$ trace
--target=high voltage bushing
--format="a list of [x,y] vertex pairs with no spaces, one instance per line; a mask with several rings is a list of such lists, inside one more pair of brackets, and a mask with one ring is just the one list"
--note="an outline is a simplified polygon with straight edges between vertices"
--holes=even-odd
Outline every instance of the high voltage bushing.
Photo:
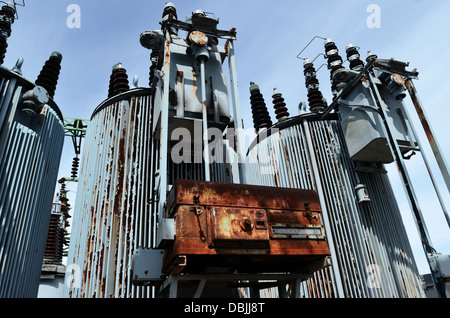
[[14,4],[10,3],[5,3],[7,4],[3,5],[0,11],[0,65],[3,64],[8,45],[7,42],[7,38],[11,35],[12,29],[11,31],[11,26],[15,20],[15,9]]
[[325,49],[325,53],[328,63],[328,68],[330,71],[330,76],[332,87],[333,94],[336,94],[337,85],[342,82],[346,79],[348,75],[347,71],[343,65],[343,60],[339,53],[339,51],[334,41],[330,39],[326,39],[324,43]]
[[349,61],[351,70],[359,72],[364,68],[364,62],[360,59],[360,55],[357,48],[352,44],[351,43],[346,46],[346,50],[347,60]]
[[58,80],[61,68],[62,57],[61,53],[54,51],[44,65],[42,69],[35,82],[35,84],[44,88],[45,88],[49,95],[52,99],[54,96]]
[[122,65],[121,63],[116,63],[113,67],[112,73],[110,77],[110,80],[108,94],[108,98],[129,90],[129,83],[128,76],[125,69]]
[[[173,3],[169,2],[165,4],[165,5],[162,16],[161,29],[163,30],[167,27],[167,23],[172,19],[178,19],[176,9]],[[169,29],[169,33],[171,34],[178,35],[178,31],[175,27],[170,27]]]
[[307,90],[308,102],[311,112],[319,112],[324,110],[326,106],[326,103],[322,94],[319,88],[319,82],[316,76],[316,71],[312,61],[309,59],[304,59],[304,69],[305,83]]
[[276,116],[277,120],[280,121],[288,118],[290,115],[287,108],[281,93],[278,92],[276,88],[274,88],[272,97]]
[[255,130],[259,131],[258,130],[263,128],[267,128],[273,125],[263,97],[260,91],[259,86],[252,82],[250,84],[250,92],[251,96],[250,97],[253,121]]
[[339,55],[339,51],[335,43],[330,39],[326,39],[324,44],[325,48],[325,54],[327,58],[328,65],[328,69],[329,69],[331,74],[331,78],[335,78],[334,77],[339,70],[344,68],[343,63],[342,57]]
[[76,177],[77,179],[79,164],[80,158],[79,160],[78,156],[77,156],[73,158],[72,168],[71,172],[71,178],[75,179]]

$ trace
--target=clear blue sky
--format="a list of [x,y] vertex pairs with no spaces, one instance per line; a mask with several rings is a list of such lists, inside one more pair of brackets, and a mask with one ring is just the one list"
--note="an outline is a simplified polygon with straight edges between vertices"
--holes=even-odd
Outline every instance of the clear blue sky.
[[[425,1],[421,0],[368,1],[364,0],[279,1],[253,0],[194,1],[172,1],[177,8],[179,20],[183,20],[197,9],[215,13],[220,20],[219,29],[237,28],[236,54],[242,111],[246,127],[252,126],[248,89],[250,81],[257,82],[270,106],[272,90],[275,86],[284,96],[291,115],[297,115],[299,102],[307,99],[301,61],[296,56],[314,36],[329,37],[335,41],[343,55],[347,44],[351,42],[361,48],[361,54],[364,59],[370,49],[381,58],[394,58],[411,63],[411,68],[417,68],[421,75],[415,83],[445,157],[450,159],[449,118],[448,102],[450,63],[447,59],[450,46],[447,34],[450,30],[450,2],[446,0]],[[122,1],[116,0],[25,0],[27,6],[18,8],[19,19],[13,24],[4,66],[11,68],[19,57],[24,57],[23,73],[25,77],[34,81],[47,57],[56,49],[63,54],[62,69],[55,98],[64,116],[89,119],[96,106],[106,98],[112,66],[121,61],[131,77],[139,75],[140,86],[147,86],[150,62],[149,51],[140,46],[139,37],[142,31],[158,29],[165,1],[147,0]],[[435,248],[440,252],[450,254],[449,230],[420,157],[416,156],[408,165]],[[403,191],[394,165],[389,165],[389,171],[412,243],[421,273],[429,271]],[[81,28],[69,28],[66,23],[70,13],[66,10],[71,3],[81,8]],[[64,150],[60,177],[70,175],[73,150],[69,138]],[[368,28],[367,20],[371,13],[366,10],[371,3],[380,7],[380,28]],[[324,66],[318,73],[322,91],[327,99],[331,100],[328,70]],[[312,58],[323,52],[322,40],[316,40],[302,55]],[[428,146],[415,112],[409,102],[409,109],[422,142]],[[438,180],[446,202],[450,203],[448,191],[439,175]],[[439,173],[432,153],[425,147],[435,173]],[[317,57],[316,68],[325,61],[322,57]],[[76,191],[75,185],[69,185],[70,190]]]

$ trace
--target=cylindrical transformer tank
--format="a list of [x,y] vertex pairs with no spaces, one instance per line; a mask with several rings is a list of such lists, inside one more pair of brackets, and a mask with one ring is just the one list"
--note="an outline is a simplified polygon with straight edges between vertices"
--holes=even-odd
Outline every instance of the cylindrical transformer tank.
[[17,73],[0,66],[0,225],[0,297],[37,297],[41,271],[55,188],[65,134],[62,115],[58,107],[44,88],[36,85],[25,79]]
[[385,170],[380,163],[358,163],[350,160],[339,119],[330,114],[326,120],[319,120],[320,115],[304,114],[276,124],[267,130],[261,132],[249,149],[247,159],[248,183],[259,185],[311,189],[318,191],[323,211],[322,216],[331,253],[331,266],[316,272],[313,277],[301,283],[300,291],[301,297],[324,298],[344,297],[349,298],[397,298],[424,297],[421,280],[395,198]]
[[80,171],[67,264],[66,283],[64,297],[108,297],[139,297],[148,295],[149,287],[136,287],[131,285],[130,266],[134,250],[139,247],[146,248],[151,246],[151,230],[153,221],[150,216],[152,181],[150,174],[152,158],[151,153],[151,126],[150,89],[136,88],[117,94],[101,103],[93,113],[85,138],[83,154],[80,164]]

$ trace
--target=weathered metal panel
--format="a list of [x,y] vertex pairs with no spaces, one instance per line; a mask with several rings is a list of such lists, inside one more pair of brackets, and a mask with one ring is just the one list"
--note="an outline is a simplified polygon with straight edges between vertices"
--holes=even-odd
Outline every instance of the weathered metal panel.
[[[314,277],[300,285],[300,292],[305,297],[424,297],[424,293],[411,248],[391,186],[382,165],[372,164],[357,168],[354,162],[350,160],[339,121],[334,119],[317,121],[310,114],[293,118],[283,124],[279,132],[271,135],[249,149],[247,169],[249,182],[253,184],[310,189],[318,191],[322,208],[323,220],[332,256],[332,266],[314,274]],[[372,203],[360,206],[355,190],[357,184],[365,184]]]
[[33,89],[35,85],[16,74],[0,67],[0,222],[1,226],[0,237],[0,297],[36,297],[38,290],[45,246],[58,170],[64,141],[63,119],[59,110],[55,103],[51,100],[45,105],[36,117],[28,117],[21,109],[21,96],[26,92]]
[[210,266],[234,269],[239,272],[252,273],[265,273],[285,271],[308,274],[323,267],[329,254],[320,219],[321,211],[317,194],[310,190],[277,188],[260,186],[187,180],[177,180],[172,189],[168,204],[169,213],[176,221],[176,238],[168,250],[163,270],[170,275],[174,263],[181,257],[185,258],[184,273],[201,271]]
[[[152,177],[150,176],[151,148],[150,142],[151,120],[150,98],[148,89],[134,89],[103,102],[95,111],[86,134],[83,156],[81,162],[77,196],[74,212],[72,232],[67,264],[74,269],[74,282],[80,282],[65,290],[65,295],[71,297],[140,297],[150,292],[148,287],[133,287],[131,283],[130,271],[133,252],[139,247],[147,248],[151,246],[151,232],[150,203],[152,196]],[[77,281],[77,274],[81,279]]]

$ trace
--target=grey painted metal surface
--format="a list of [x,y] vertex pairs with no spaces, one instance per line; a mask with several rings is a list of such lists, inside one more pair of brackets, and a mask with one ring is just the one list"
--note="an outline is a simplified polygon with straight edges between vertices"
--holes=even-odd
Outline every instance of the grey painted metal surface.
[[150,151],[151,114],[149,89],[133,89],[106,100],[95,110],[86,133],[84,151],[81,162],[79,179],[67,265],[65,297],[135,297],[148,296],[150,291],[149,287],[132,287],[130,272],[133,253],[137,247],[149,248],[152,240],[151,234],[152,222],[150,211],[153,179],[150,175],[152,157]]
[[17,74],[0,66],[0,227],[0,297],[36,297],[38,289],[43,258],[54,193],[64,138],[63,118],[57,106],[52,99],[46,99],[47,102],[36,116],[29,117],[22,109],[22,97],[25,93],[32,92],[38,87]]
[[[421,282],[409,242],[393,192],[383,166],[379,164],[362,164],[357,166],[350,160],[341,126],[337,118],[320,121],[311,114],[290,118],[283,123],[272,127],[273,133],[250,148],[247,159],[247,176],[249,183],[264,185],[312,189],[318,191],[323,209],[323,220],[332,253],[331,266],[315,274],[313,278],[301,283],[299,287],[301,295],[305,297],[425,297]],[[369,204],[360,205],[355,188],[360,184],[364,184],[371,200]]]

